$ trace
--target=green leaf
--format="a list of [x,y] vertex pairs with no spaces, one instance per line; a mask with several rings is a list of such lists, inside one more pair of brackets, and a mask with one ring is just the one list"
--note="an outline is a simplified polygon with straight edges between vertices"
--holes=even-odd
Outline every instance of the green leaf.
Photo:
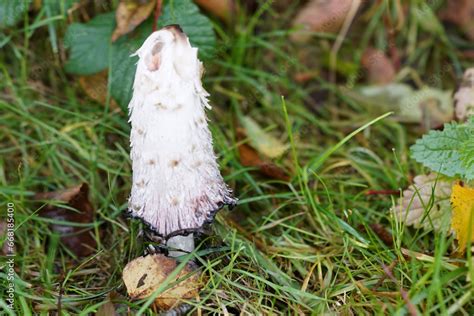
[[474,124],[462,124],[450,123],[445,125],[443,131],[431,131],[416,142],[411,148],[412,156],[415,160],[434,171],[441,173],[450,177],[461,177],[469,180],[474,179],[474,137]]
[[0,2],[0,29],[15,25],[28,9],[30,4],[31,0],[4,0]]
[[427,31],[431,32],[438,35],[444,35],[443,27],[436,15],[428,4],[422,1],[417,9],[416,7],[412,12],[421,27]]
[[[115,43],[111,44],[110,40],[115,24],[115,13],[101,14],[86,24],[72,24],[66,34],[66,41],[71,50],[69,61],[66,65],[66,71],[83,75],[99,72],[109,66],[109,55],[111,56],[110,63],[111,93],[113,98],[124,108],[128,105],[132,95],[132,87],[135,74],[137,57],[130,57],[143,43],[152,31],[153,17],[149,18],[136,29],[132,34],[119,38]],[[212,56],[215,44],[215,37],[210,20],[205,16],[200,14],[198,7],[192,2],[188,0],[171,0],[165,2],[162,13],[158,21],[158,28],[171,24],[179,24],[183,30],[188,36],[192,45],[199,48],[200,58],[205,59]]]
[[474,138],[473,140],[474,134],[470,136],[470,139],[464,142],[461,147],[460,154],[461,164],[464,168],[466,170],[465,177],[468,181],[474,179]]
[[158,26],[161,27],[172,24],[179,24],[189,38],[192,45],[199,48],[199,53],[201,58],[206,59],[212,57],[215,45],[215,35],[210,20],[205,16],[200,13],[198,8],[192,1],[186,0],[168,0],[163,8],[163,12],[158,21]]
[[115,25],[115,14],[112,12],[105,14],[99,15],[87,23],[73,23],[68,28],[64,39],[66,47],[70,47],[69,58],[65,66],[65,70],[70,73],[82,75],[88,75],[99,72],[107,68],[109,64],[109,60],[110,38]]
[[128,39],[127,36],[123,36],[117,40],[112,47],[112,51],[111,72],[110,76],[111,84],[111,93],[113,98],[120,104],[122,108],[126,108],[132,96],[132,90],[138,58],[137,56],[131,56],[141,45],[147,37],[151,28],[151,23],[148,21],[136,29],[138,35],[132,40]]
[[45,6],[49,6],[51,11],[52,15],[67,15],[67,11],[75,4],[80,2],[80,0],[59,0],[55,1],[46,1],[42,4]]

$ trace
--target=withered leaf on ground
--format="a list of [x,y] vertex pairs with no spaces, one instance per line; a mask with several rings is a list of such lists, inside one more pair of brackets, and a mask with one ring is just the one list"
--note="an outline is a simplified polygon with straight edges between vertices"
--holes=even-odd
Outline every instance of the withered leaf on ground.
[[367,48],[364,53],[362,57],[362,65],[367,72],[369,82],[375,84],[387,84],[393,81],[396,75],[396,71],[394,66],[391,60],[387,57],[383,51],[373,48]]
[[112,41],[116,41],[120,36],[127,34],[132,31],[145,20],[146,20],[151,13],[152,13],[156,3],[156,0],[122,0],[119,4],[116,11],[116,21],[117,25],[112,35]]
[[455,102],[455,114],[457,119],[462,122],[467,120],[470,116],[474,115],[474,68],[470,68],[465,71],[462,82],[458,90],[454,96]]
[[[450,224],[450,218],[451,214],[449,197],[450,199],[452,181],[440,179],[436,173],[431,173],[427,175],[419,175],[414,178],[414,184],[407,189],[403,191],[403,196],[400,200],[398,205],[392,210],[393,214],[407,225],[412,225],[417,228],[441,230],[447,230]],[[432,208],[429,208],[431,202],[433,202]]]
[[357,90],[349,89],[343,86],[340,91],[359,102],[373,108],[379,109],[382,111],[395,111],[394,119],[403,123],[418,123],[427,130],[441,127],[444,123],[449,122],[454,118],[454,109],[452,96],[452,92],[448,90],[442,90],[431,88],[423,88],[419,90],[415,90],[406,84],[400,83],[388,83],[390,84],[379,86],[374,85],[361,87]]
[[[56,205],[50,204],[43,208],[40,214],[41,216],[64,222],[79,223],[83,224],[92,223],[94,219],[94,210],[88,198],[89,188],[87,184],[83,184],[64,190],[52,192],[39,193],[35,195],[35,199],[47,202],[57,201],[67,205],[67,208]],[[60,234],[62,243],[75,254],[80,257],[89,255],[94,252],[97,245],[96,241],[93,236],[93,230],[89,228],[68,225],[66,224],[51,224],[51,228],[56,232]]]
[[[117,310],[116,306],[114,303],[114,299],[117,297],[121,298],[123,301],[125,298],[115,292],[110,292],[106,297],[104,300],[104,304],[100,306],[95,315],[98,316],[117,316],[121,315]],[[118,307],[120,308],[120,303]]]
[[232,17],[236,15],[238,11],[237,1],[233,0],[194,0],[194,2],[207,11],[225,21],[229,23]]
[[[84,76],[79,76],[79,83],[81,87],[87,95],[87,96],[96,101],[100,103],[105,105],[107,97],[108,87],[108,70],[104,70],[100,72],[92,75]],[[112,98],[110,101],[110,107],[113,109],[120,109],[119,105]]]
[[[123,270],[123,279],[129,295],[132,299],[142,299],[151,296],[164,282],[168,277],[177,267],[177,262],[174,258],[167,257],[161,254],[154,254],[137,258],[128,263]],[[158,295],[154,303],[162,309],[166,310],[176,306],[179,301],[183,299],[190,299],[197,296],[201,286],[198,273],[194,273],[177,284]],[[177,280],[185,277],[196,269],[196,265],[190,261],[186,265],[169,284],[177,281]]]
[[431,88],[422,88],[424,89],[417,90],[410,94],[403,95],[400,101],[400,106],[399,117],[401,122],[419,122],[427,130],[440,127],[445,123],[451,121],[454,115],[454,110],[452,96],[452,91],[446,90],[442,90]]
[[305,42],[309,40],[311,36],[311,32],[321,32],[334,33],[338,31],[342,25],[352,5],[352,0],[311,0],[300,10],[293,21],[293,26],[302,28],[301,30],[292,34],[291,39],[296,42]]
[[450,22],[460,27],[470,40],[474,40],[474,1],[470,0],[449,0],[451,1],[446,1],[447,5],[445,9],[440,14],[442,19],[446,21]]
[[260,153],[267,157],[272,159],[280,157],[289,147],[288,145],[283,143],[278,139],[260,127],[257,122],[248,116],[243,116],[241,119],[241,123],[245,133],[249,140],[251,145]]
[[99,308],[96,314],[96,316],[113,316],[117,315],[116,313],[114,304],[107,298],[106,302],[102,305]]
[[285,170],[280,167],[269,161],[263,161],[259,156],[256,150],[255,150],[250,146],[246,144],[242,144],[238,146],[240,161],[243,166],[249,167],[253,167],[257,168],[262,174],[270,178],[276,179],[284,181],[289,181],[290,179],[288,175]]

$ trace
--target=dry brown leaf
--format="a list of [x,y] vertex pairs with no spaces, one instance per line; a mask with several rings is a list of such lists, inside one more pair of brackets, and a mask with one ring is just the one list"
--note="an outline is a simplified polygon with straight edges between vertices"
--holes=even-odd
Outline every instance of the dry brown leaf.
[[305,42],[311,38],[311,32],[321,32],[334,33],[338,31],[342,25],[352,5],[352,0],[311,0],[300,10],[293,21],[293,26],[302,28],[301,30],[292,34],[291,39],[296,42]]
[[[123,279],[129,295],[132,299],[142,299],[151,296],[163,283],[167,278],[177,267],[177,263],[175,259],[159,254],[154,254],[134,259],[126,265],[123,271]],[[175,306],[182,299],[189,299],[197,296],[201,286],[198,273],[195,273],[190,276],[171,288],[158,295],[154,304],[163,309],[169,309]],[[193,272],[196,268],[195,263],[189,262],[170,283],[170,284],[180,279]]]
[[[426,175],[419,175],[414,178],[414,184],[410,186],[407,190],[403,191],[403,196],[399,202],[399,205],[392,210],[393,214],[401,221],[405,222],[406,225],[412,225],[417,228],[422,227],[426,229],[431,229],[432,225],[435,230],[443,230],[448,229],[450,223],[449,218],[451,214],[449,196],[450,198],[452,181],[440,180],[438,175],[434,173]],[[426,210],[430,204],[431,199],[433,199],[433,205],[428,213]]]
[[117,25],[112,35],[112,42],[116,41],[119,37],[128,33],[132,31],[145,20],[147,19],[152,12],[156,4],[156,0],[143,1],[133,0],[122,0],[119,4],[116,11],[116,21]]
[[[257,152],[254,148],[244,143],[238,146],[239,154],[240,161],[243,166],[249,167],[253,167],[257,168],[262,174],[270,178],[276,179],[284,181],[289,181],[290,179],[286,171],[282,168],[276,165],[270,161],[262,160]],[[243,129],[239,129],[237,133],[240,140],[245,139],[245,133]]]
[[396,71],[394,66],[391,60],[387,57],[383,51],[373,48],[367,48],[364,53],[362,57],[362,65],[367,72],[369,82],[375,84],[387,84],[393,81],[396,75]]
[[470,68],[465,71],[462,82],[460,87],[454,96],[455,102],[455,112],[456,118],[460,121],[466,121],[470,116],[474,115],[474,68]]
[[452,23],[460,27],[464,32],[470,40],[474,40],[474,1],[470,0],[452,0],[446,1],[447,5],[446,9],[441,12],[441,19]]
[[110,296],[107,296],[107,297],[104,304],[100,306],[95,315],[98,316],[113,316],[117,315],[114,304],[113,303],[110,298]]
[[451,227],[454,232],[459,245],[459,251],[464,252],[469,239],[474,243],[474,188],[470,188],[456,183],[452,189],[451,201],[453,210]]
[[465,50],[460,52],[461,56],[462,57],[468,59],[474,59],[474,50]]
[[194,2],[207,11],[225,21],[229,23],[232,17],[236,15],[238,11],[238,7],[235,0],[194,0]]
[[[87,95],[87,96],[101,104],[105,104],[106,102],[108,87],[108,72],[109,71],[105,70],[98,73],[92,75],[84,76],[79,76],[79,84],[84,91]],[[110,106],[112,109],[116,109],[120,108],[115,100],[111,99]]]
[[[35,195],[35,200],[52,201],[58,201],[65,204],[72,209],[60,207],[55,205],[48,205],[41,210],[41,215],[55,220],[76,223],[91,223],[94,219],[94,210],[88,198],[89,188],[87,184],[83,184],[61,191],[39,193]],[[79,227],[60,224],[51,224],[52,229],[61,235],[61,242],[69,249],[79,257],[87,256],[94,252],[97,245],[96,241],[93,236],[90,228]]]
[[372,223],[374,224],[370,224],[370,227],[379,238],[388,246],[393,246],[393,235],[382,225],[378,223]]
[[289,181],[290,179],[285,170],[271,162],[261,160],[257,152],[253,148],[245,144],[243,144],[238,147],[240,160],[242,165],[248,167],[254,167],[258,168],[261,173],[267,177],[284,181]]
[[96,314],[94,315],[99,316],[110,316],[117,315],[116,310],[115,312],[115,307],[112,302],[108,301],[106,303],[100,306]]

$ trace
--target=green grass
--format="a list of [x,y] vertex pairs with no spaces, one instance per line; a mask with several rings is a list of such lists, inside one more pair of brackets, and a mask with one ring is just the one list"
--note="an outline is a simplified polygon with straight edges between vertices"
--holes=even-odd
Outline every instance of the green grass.
[[[223,175],[241,201],[236,210],[219,212],[212,235],[203,238],[191,257],[199,263],[204,285],[198,300],[188,301],[194,310],[206,314],[335,314],[350,315],[373,314],[407,315],[411,304],[419,314],[474,314],[472,279],[474,272],[470,257],[455,257],[453,238],[449,235],[406,227],[388,212],[399,196],[366,195],[367,190],[397,190],[408,186],[413,175],[423,171],[409,157],[408,147],[421,133],[417,126],[403,125],[384,115],[385,111],[357,103],[338,89],[360,77],[360,57],[366,46],[387,47],[383,15],[396,19],[398,14],[392,1],[383,1],[370,14],[360,18],[345,39],[338,57],[341,64],[351,65],[339,72],[337,85],[326,80],[330,50],[335,36],[318,34],[311,45],[303,48],[288,42],[288,24],[296,6],[281,14],[270,4],[251,16],[242,16],[230,30],[216,22],[220,45],[226,45],[217,58],[206,62],[205,84],[214,107],[208,114]],[[142,312],[145,316],[155,314],[152,308],[143,308],[146,301],[133,302],[127,299],[120,273],[126,263],[142,254],[148,243],[139,236],[140,224],[124,217],[131,180],[128,138],[129,128],[126,111],[113,110],[86,97],[75,79],[64,72],[62,56],[53,54],[51,29],[61,39],[67,21],[54,24],[25,23],[7,32],[9,36],[0,53],[0,189],[2,217],[8,202],[14,202],[16,212],[16,308],[19,315],[47,314],[57,311],[59,300],[62,315],[92,314],[112,296],[119,314]],[[409,52],[401,72],[415,74],[423,83],[437,75],[439,88],[454,89],[456,80],[469,63],[458,54],[461,47],[473,47],[455,29],[441,30],[441,35],[424,30],[408,13],[403,28],[396,34],[396,44],[403,53]],[[70,187],[83,182],[90,184],[90,199],[96,211],[95,220],[90,226],[98,245],[95,253],[87,258],[77,258],[61,244],[47,221],[39,215],[43,205],[32,200],[35,193]],[[239,164],[236,130],[239,115],[250,116],[292,147],[277,163],[291,171],[291,181],[287,183],[262,177],[254,170]],[[295,72],[316,70],[322,75],[304,84],[297,83],[292,77]],[[392,233],[393,245],[386,245],[372,229],[373,224],[380,224]],[[1,272],[0,305],[4,305],[6,287],[5,274]],[[301,50],[306,52],[311,68],[301,61]],[[417,9],[418,1],[407,1],[410,10]],[[390,277],[383,269],[392,266]],[[436,36],[446,37],[446,42],[436,40]],[[416,253],[407,256],[407,249]]]

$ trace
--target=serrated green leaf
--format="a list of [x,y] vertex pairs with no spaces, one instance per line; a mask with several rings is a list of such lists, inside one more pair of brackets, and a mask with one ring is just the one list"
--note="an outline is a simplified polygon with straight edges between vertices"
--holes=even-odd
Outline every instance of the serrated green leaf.
[[166,2],[166,4],[163,9],[163,12],[158,21],[158,26],[161,27],[172,24],[179,24],[189,38],[192,45],[199,48],[199,53],[202,59],[211,58],[215,45],[215,35],[210,21],[206,16],[201,14],[197,6],[192,1],[186,0],[171,0]]
[[126,108],[132,96],[132,89],[136,68],[136,64],[138,60],[138,56],[131,56],[140,46],[150,33],[146,31],[151,29],[152,25],[149,20],[138,28],[136,37],[132,40],[128,39],[124,36],[118,39],[112,46],[111,77],[110,75],[112,97],[119,103],[122,108]]
[[64,39],[66,47],[70,47],[69,58],[65,66],[65,70],[70,73],[82,75],[90,75],[101,71],[107,68],[109,64],[109,60],[110,38],[115,25],[115,16],[113,12],[104,14],[97,16],[87,23],[73,23],[68,28]]
[[31,0],[5,0],[0,2],[0,29],[15,25],[20,19],[29,7]]
[[474,135],[472,126],[465,124],[461,125],[455,123],[445,124],[443,131],[431,131],[420,139],[411,147],[412,157],[420,163],[436,172],[452,177],[461,177],[469,180],[473,178],[473,162],[471,149]]
[[468,181],[474,179],[474,134],[472,135],[471,135],[469,140],[465,141],[462,145],[460,150],[460,154],[461,164],[464,168],[466,170],[465,177]]

